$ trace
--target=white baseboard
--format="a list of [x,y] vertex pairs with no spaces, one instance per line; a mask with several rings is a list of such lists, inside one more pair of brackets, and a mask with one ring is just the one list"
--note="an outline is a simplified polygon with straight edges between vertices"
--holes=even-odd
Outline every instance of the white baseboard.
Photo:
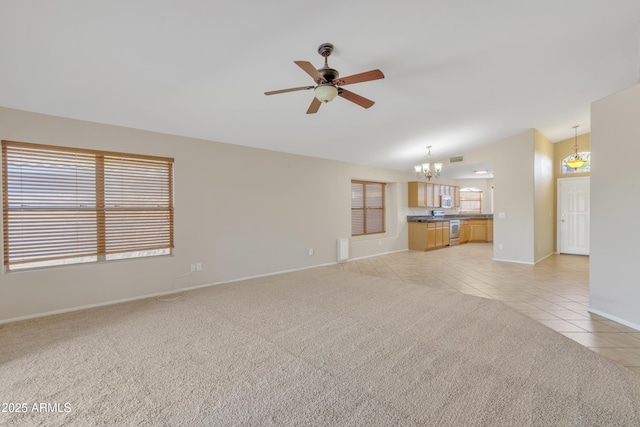
[[[232,283],[257,278],[271,276],[291,272],[326,266],[339,264],[339,262],[329,262],[331,263],[320,264],[287,270],[244,277],[223,281],[192,286],[138,296],[79,306],[39,313],[7,319],[0,319],[0,325],[3,324],[26,320],[77,311],[139,300],[164,296],[197,289],[220,285],[221,284]],[[384,253],[371,256],[379,256],[387,253]],[[353,260],[349,259],[347,262]]]
[[556,254],[555,252],[552,252],[547,255],[536,261],[535,260],[535,264],[536,264],[543,261],[548,258]]
[[607,313],[601,311],[593,308],[588,308],[588,312],[604,317],[608,319],[629,327],[636,330],[640,331],[640,324],[637,324]]
[[535,265],[535,263],[533,262],[518,261],[514,260],[507,259],[503,259],[495,258],[495,257],[491,260],[501,262],[506,262],[520,264],[531,265]]
[[355,258],[351,258],[342,262],[348,262],[360,260],[370,258],[396,253],[402,252],[406,252],[409,250],[407,249],[400,249],[402,250],[390,251],[382,253]]

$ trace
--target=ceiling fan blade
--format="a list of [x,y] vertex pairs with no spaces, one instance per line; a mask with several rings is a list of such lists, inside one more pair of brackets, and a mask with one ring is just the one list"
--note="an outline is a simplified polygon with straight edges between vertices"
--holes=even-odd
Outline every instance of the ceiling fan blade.
[[354,93],[340,87],[338,95],[364,108],[369,108],[374,105],[375,102]]
[[314,81],[318,83],[321,82],[326,82],[326,80],[310,62],[306,61],[294,61],[295,65],[296,64],[312,77]]
[[303,90],[313,89],[315,87],[313,86],[302,86],[304,87],[300,87],[285,89],[279,90],[266,92],[263,94],[267,95],[271,95],[289,92]]
[[340,78],[334,80],[334,83],[340,86],[345,85],[363,82],[380,79],[384,79],[384,74],[378,69],[365,72],[344,77]]
[[319,109],[322,103],[314,96],[314,97],[306,113],[307,114],[312,114],[316,113]]

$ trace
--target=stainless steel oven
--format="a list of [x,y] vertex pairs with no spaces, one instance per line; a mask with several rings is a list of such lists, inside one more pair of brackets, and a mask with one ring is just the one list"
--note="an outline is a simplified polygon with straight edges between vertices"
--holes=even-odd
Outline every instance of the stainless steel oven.
[[461,242],[459,240],[460,234],[460,220],[458,219],[452,219],[449,221],[450,225],[450,246],[457,245]]

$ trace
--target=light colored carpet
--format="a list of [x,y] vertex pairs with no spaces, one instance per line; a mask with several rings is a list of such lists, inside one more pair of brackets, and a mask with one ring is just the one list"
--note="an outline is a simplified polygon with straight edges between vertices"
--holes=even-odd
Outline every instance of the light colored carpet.
[[[3,325],[0,329],[0,402],[26,403],[27,413],[0,412],[0,425],[110,425],[133,426],[155,425],[444,426],[640,426],[640,377],[521,314],[498,301],[469,296],[452,291],[346,272],[330,266],[192,291],[173,301],[145,300]],[[48,403],[54,412],[33,412],[33,404]]]

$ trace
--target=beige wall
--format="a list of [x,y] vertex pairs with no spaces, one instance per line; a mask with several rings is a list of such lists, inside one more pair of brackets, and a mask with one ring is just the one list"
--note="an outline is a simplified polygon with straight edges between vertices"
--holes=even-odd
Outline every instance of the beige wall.
[[[640,110],[640,84],[592,103],[591,111],[591,151],[595,166],[591,172],[591,203],[590,310],[640,330],[640,286],[638,282],[638,243],[640,239],[640,227],[635,226],[635,215],[640,209],[640,173],[636,162],[640,155],[640,121],[638,117]],[[624,227],[616,226],[624,223]]]
[[[464,160],[470,164],[490,162],[493,164],[494,176],[493,182],[494,190],[494,260],[531,264],[535,263],[534,249],[534,129],[529,129],[520,133],[501,140],[464,153]],[[499,217],[502,212],[504,218]]]
[[536,130],[534,134],[535,143],[534,166],[534,190],[535,194],[534,199],[534,239],[535,243],[534,254],[535,262],[538,262],[554,253],[554,245],[555,213],[554,209],[555,183],[553,171],[554,165],[554,143]]
[[[175,157],[175,256],[69,266],[27,271],[0,273],[0,321],[66,310],[167,292],[176,289],[228,281],[336,262],[336,238],[350,237],[350,179],[363,179],[387,182],[387,234],[354,239],[350,243],[350,259],[407,249],[407,181],[412,177],[407,173],[162,134],[0,108],[0,139]],[[203,263],[203,271],[189,274],[190,263]],[[308,248],[314,248],[315,255],[308,257]]]
[[[174,256],[72,266],[0,274],[0,321],[19,318],[159,294],[177,289],[218,283],[331,263],[336,261],[336,239],[350,236],[350,180],[359,179],[387,182],[387,230],[385,234],[350,239],[350,258],[354,259],[407,249],[407,215],[417,213],[407,207],[407,181],[416,179],[411,173],[370,167],[131,129],[0,108],[0,139],[175,157],[176,246]],[[549,155],[549,142],[532,128],[520,133],[464,154],[465,161],[473,163],[492,162],[495,178],[484,183],[494,187],[494,260],[533,264],[547,253],[548,200],[547,159]],[[189,274],[190,263],[203,263],[203,271]],[[540,209],[534,207],[539,200],[545,200]],[[314,248],[315,255],[308,257],[308,248]]]

